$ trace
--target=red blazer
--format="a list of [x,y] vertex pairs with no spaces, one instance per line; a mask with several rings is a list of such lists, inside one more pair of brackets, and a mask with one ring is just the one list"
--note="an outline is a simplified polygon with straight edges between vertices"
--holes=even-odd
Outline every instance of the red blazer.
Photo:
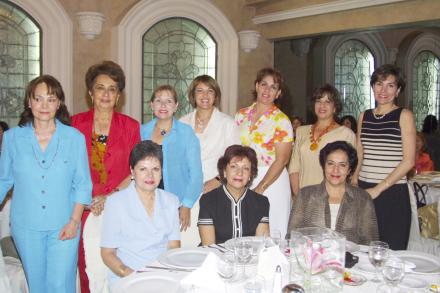
[[129,156],[132,149],[140,140],[140,126],[138,122],[132,118],[123,114],[116,112],[113,113],[104,160],[104,164],[107,172],[107,184],[99,184],[99,173],[91,168],[91,144],[94,113],[93,108],[92,110],[74,115],[72,118],[72,126],[79,130],[85,137],[89,160],[89,164],[93,185],[92,196],[109,194],[130,174],[129,161]]

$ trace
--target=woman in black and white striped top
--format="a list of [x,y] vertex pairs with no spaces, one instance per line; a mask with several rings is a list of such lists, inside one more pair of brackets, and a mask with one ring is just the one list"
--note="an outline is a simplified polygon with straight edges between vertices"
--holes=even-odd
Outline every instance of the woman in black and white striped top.
[[353,177],[352,184],[358,184],[368,192],[374,200],[379,230],[380,239],[388,243],[391,249],[398,250],[406,249],[409,235],[411,216],[409,193],[407,184],[406,173],[413,168],[415,160],[415,141],[416,133],[413,115],[411,111],[397,106],[394,102],[405,86],[405,82],[399,68],[388,64],[376,69],[371,78],[370,84],[373,90],[376,102],[376,108],[360,113],[357,137],[357,150],[360,163]]

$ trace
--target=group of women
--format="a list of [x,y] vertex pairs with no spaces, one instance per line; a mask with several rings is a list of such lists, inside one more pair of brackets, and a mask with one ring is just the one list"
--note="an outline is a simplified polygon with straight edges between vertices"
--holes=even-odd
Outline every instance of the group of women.
[[[90,213],[96,216],[103,214],[101,256],[110,271],[109,284],[154,260],[167,249],[180,247],[180,240],[199,231],[202,245],[223,242],[230,238],[265,234],[276,230],[282,235],[295,228],[312,225],[329,227],[344,234],[349,240],[364,244],[379,238],[388,242],[393,249],[405,249],[408,237],[410,216],[408,191],[405,184],[405,174],[414,164],[415,129],[411,112],[396,106],[394,101],[405,86],[398,69],[390,65],[379,67],[372,76],[371,83],[378,107],[361,114],[357,134],[335,121],[342,107],[337,90],[332,85],[325,85],[315,91],[312,102],[316,120],[315,124],[298,127],[292,152],[293,130],[290,121],[277,105],[283,93],[284,83],[281,74],[272,68],[264,68],[257,73],[253,91],[254,104],[238,111],[234,119],[218,110],[221,92],[217,82],[207,75],[198,76],[189,87],[189,99],[195,110],[179,120],[174,117],[178,104],[176,91],[169,85],[158,86],[149,101],[155,119],[142,126],[132,118],[115,111],[125,86],[125,76],[118,64],[108,61],[91,66],[86,75],[86,84],[93,107],[90,111],[70,117],[65,105],[61,86],[53,77],[46,75],[34,79],[27,88],[23,113],[18,127],[5,132],[0,160],[0,201],[14,185],[11,216],[13,236],[25,270],[31,292],[74,292],[77,249],[80,242],[78,263],[82,292],[89,292],[80,230]],[[294,195],[294,202],[291,210],[291,189]],[[202,193],[199,212],[198,199]]]

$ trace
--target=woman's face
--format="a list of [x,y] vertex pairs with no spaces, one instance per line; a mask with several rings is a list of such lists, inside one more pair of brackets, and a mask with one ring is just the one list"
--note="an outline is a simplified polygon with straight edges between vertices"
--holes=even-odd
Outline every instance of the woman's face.
[[242,158],[238,157],[233,157],[227,165],[224,172],[224,176],[227,182],[227,187],[230,189],[241,190],[246,187],[250,179],[251,173],[251,163],[249,159],[245,157]]
[[194,91],[196,105],[198,110],[199,109],[208,110],[212,109],[216,99],[216,95],[215,90],[209,87],[209,85],[203,83],[199,83],[196,87]]
[[315,100],[314,110],[318,120],[324,120],[328,119],[333,118],[334,114],[336,110],[335,107],[334,102],[329,99],[328,95],[324,94],[320,99]]
[[152,110],[154,114],[157,119],[164,119],[164,120],[172,118],[174,113],[177,111],[178,104],[176,102],[171,92],[167,90],[163,90],[156,93],[154,100],[150,103],[151,105]]
[[131,170],[131,173],[133,177],[135,182],[136,188],[142,192],[151,192],[155,190],[159,184],[161,179],[162,170],[160,162],[157,158],[153,157],[146,157],[138,162]]
[[423,148],[423,141],[419,136],[418,134],[416,137],[416,152],[421,152]]
[[280,96],[281,92],[280,87],[279,89],[279,84],[274,82],[273,76],[269,75],[266,75],[260,82],[256,83],[257,102],[258,102],[265,105],[273,105],[274,101]]
[[93,100],[93,105],[95,109],[102,110],[113,110],[116,104],[119,99],[120,95],[117,84],[117,82],[112,79],[107,75],[103,74],[99,74],[96,78],[91,92],[89,92]]
[[294,119],[292,122],[292,126],[293,130],[295,130],[302,125],[301,121],[298,119]]
[[328,155],[325,163],[324,172],[326,182],[334,186],[337,186],[345,184],[347,176],[348,176],[350,171],[348,157],[344,151],[340,150],[336,150]]
[[36,86],[33,95],[29,100],[29,106],[31,110],[34,117],[34,121],[47,122],[55,119],[56,113],[60,106],[60,101],[56,95],[48,93],[48,88],[45,83],[41,83]]
[[349,119],[345,119],[342,124],[346,127],[350,129],[352,129],[352,125],[350,120]]
[[394,75],[388,75],[387,78],[386,78],[382,80],[378,80],[373,86],[373,90],[376,102],[379,105],[389,104],[393,104],[394,103],[394,99],[398,96],[400,91],[398,88],[396,78]]

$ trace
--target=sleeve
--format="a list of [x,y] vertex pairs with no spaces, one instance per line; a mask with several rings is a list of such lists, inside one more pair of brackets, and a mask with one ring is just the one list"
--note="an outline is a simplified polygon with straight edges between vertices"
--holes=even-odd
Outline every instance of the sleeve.
[[0,157],[0,203],[3,201],[7,193],[14,184],[13,172],[12,168],[13,162],[13,150],[12,152],[13,144],[13,137],[12,139],[13,131],[6,131],[3,135],[2,149]]
[[92,185],[89,166],[88,161],[88,157],[85,140],[82,134],[78,133],[77,144],[77,154],[75,170],[72,189],[73,189],[73,202],[79,203],[87,205],[91,203]]
[[141,141],[140,130],[140,126],[138,122],[136,121],[135,120],[132,124],[133,127],[130,127],[131,134],[130,135],[130,153],[131,151],[137,143]]
[[292,142],[293,140],[293,131],[291,123],[287,116],[285,116],[282,112],[280,116],[281,117],[275,119],[275,121],[277,121],[275,128],[275,138],[274,143]]
[[303,138],[302,132],[300,126],[297,131],[295,144],[294,144],[292,153],[288,169],[289,174],[297,172],[300,172],[301,167],[300,154],[300,148],[302,144]]
[[346,141],[351,144],[355,149],[356,147],[356,136],[354,132],[350,129],[347,128],[348,132],[347,136]]
[[101,242],[100,246],[106,248],[116,248],[120,247],[123,240],[121,234],[122,229],[121,224],[121,217],[119,211],[120,208],[115,200],[116,197],[109,197],[106,201],[104,209],[101,230]]
[[199,202],[200,207],[199,212],[198,221],[197,225],[214,225],[214,221],[209,205],[209,195],[205,194],[203,194]]
[[[363,198],[366,198],[363,202],[359,207],[359,217],[358,221],[360,229],[358,232],[359,238],[359,244],[368,245],[372,241],[379,240],[379,236],[377,220],[375,210],[374,204],[372,200],[368,194],[363,194]],[[359,192],[366,193],[366,191],[358,189]]]
[[225,143],[224,150],[231,145],[235,145],[236,144],[241,145],[240,134],[238,126],[237,126],[233,120],[232,121],[228,121],[226,128],[225,126],[226,131],[227,132],[222,135],[225,135],[226,139]]
[[188,170],[188,184],[186,185],[182,200],[182,204],[184,207],[191,208],[199,197],[202,191],[203,181],[202,167],[200,149],[200,144],[198,139],[195,135],[191,128],[187,128],[191,131],[188,131],[187,140],[185,145],[186,149],[185,154],[186,156],[185,161],[187,162]]
[[[263,196],[260,198],[263,199],[261,203],[262,209],[261,207],[262,215],[262,216],[260,220],[260,223],[264,223],[269,224],[269,214],[270,204],[267,197]],[[257,196],[262,196],[260,195],[259,195]]]
[[179,240],[181,239],[180,230],[180,226],[179,211],[178,211],[180,203],[176,195],[175,198],[172,210],[173,210],[172,219],[172,228],[168,238],[169,241],[175,240]]

